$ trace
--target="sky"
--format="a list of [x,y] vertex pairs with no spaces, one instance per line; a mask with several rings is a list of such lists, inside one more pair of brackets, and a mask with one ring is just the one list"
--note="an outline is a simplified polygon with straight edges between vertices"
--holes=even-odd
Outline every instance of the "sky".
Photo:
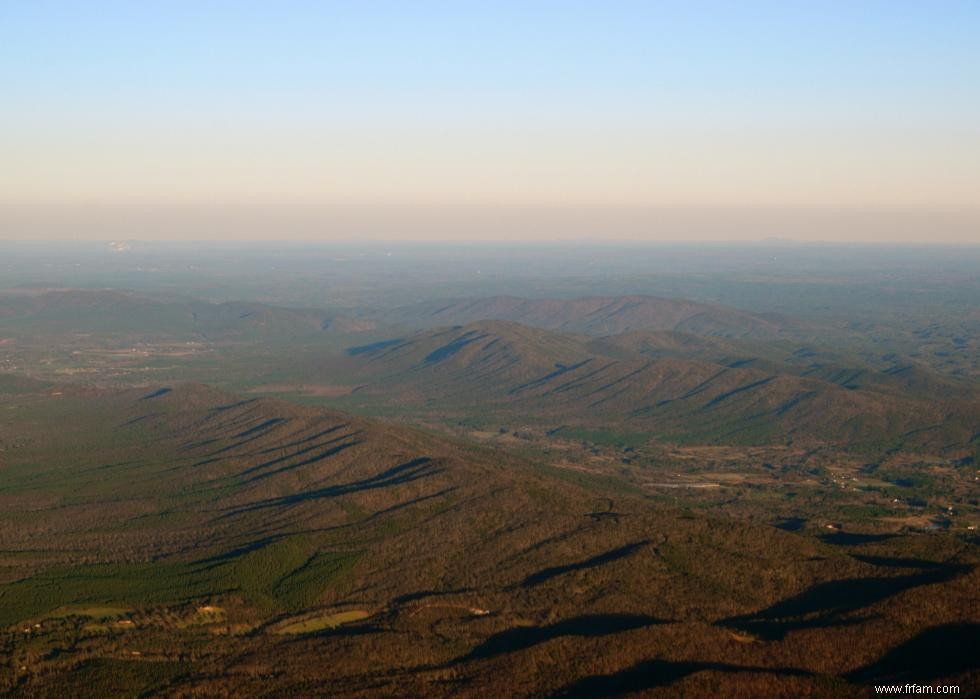
[[566,239],[738,240],[774,236],[800,240],[980,243],[980,2],[842,1],[721,2],[533,1],[181,2],[0,0],[0,238],[221,238]]

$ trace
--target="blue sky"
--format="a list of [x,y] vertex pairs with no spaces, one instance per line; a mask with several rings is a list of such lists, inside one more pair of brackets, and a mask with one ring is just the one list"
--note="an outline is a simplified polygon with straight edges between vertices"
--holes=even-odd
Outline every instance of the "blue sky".
[[369,2],[331,3],[176,2],[156,3],[45,2],[41,0],[0,5],[1,74],[9,98],[27,105],[46,105],[81,111],[115,108],[138,114],[155,110],[222,112],[228,108],[301,107],[328,116],[330,107],[345,101],[349,107],[394,105],[433,113],[461,98],[473,99],[499,113],[524,113],[538,106],[570,108],[578,114],[622,110],[682,112],[710,107],[765,118],[805,108],[811,117],[898,108],[957,120],[980,112],[980,2],[769,2],[765,3],[569,2]]
[[424,204],[653,206],[836,207],[971,209],[980,176],[980,2],[264,2],[0,2],[0,154],[0,203],[261,201],[273,204]]

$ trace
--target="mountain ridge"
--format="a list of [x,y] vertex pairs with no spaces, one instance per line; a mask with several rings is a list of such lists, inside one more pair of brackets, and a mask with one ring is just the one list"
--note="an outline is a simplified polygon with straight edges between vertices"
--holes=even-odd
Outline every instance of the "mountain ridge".
[[[726,364],[676,352],[654,357],[616,344],[614,337],[599,341],[524,326],[508,321],[481,321],[470,325],[419,332],[399,339],[349,350],[346,360],[337,364],[326,362],[310,370],[313,375],[347,376],[358,382],[358,397],[374,394],[384,401],[462,412],[472,396],[479,394],[483,411],[585,424],[589,420],[669,437],[717,442],[729,439],[759,443],[792,439],[873,443],[886,441],[967,447],[971,438],[970,414],[977,409],[976,392],[915,368],[880,373],[869,368],[846,370],[832,366],[788,367],[777,363],[740,360]],[[930,400],[920,396],[940,384],[955,387],[946,400]],[[927,387],[906,395],[905,375]],[[609,345],[618,350],[608,354],[603,351]]]

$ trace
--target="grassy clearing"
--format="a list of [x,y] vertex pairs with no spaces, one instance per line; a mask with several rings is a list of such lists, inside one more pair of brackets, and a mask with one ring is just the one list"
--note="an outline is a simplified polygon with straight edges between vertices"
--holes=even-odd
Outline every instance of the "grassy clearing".
[[161,604],[177,604],[221,593],[239,593],[264,612],[296,612],[313,605],[325,589],[350,570],[360,557],[358,553],[316,551],[312,542],[304,537],[292,537],[247,551],[226,559],[192,563],[159,561],[154,563],[93,565],[45,571],[30,578],[0,587],[0,626],[7,626],[27,618],[35,618],[61,609],[120,609]]
[[288,635],[314,633],[319,631],[335,629],[345,624],[365,619],[371,615],[365,610],[353,610],[321,616],[313,617],[285,625],[276,629],[274,633],[280,635]]

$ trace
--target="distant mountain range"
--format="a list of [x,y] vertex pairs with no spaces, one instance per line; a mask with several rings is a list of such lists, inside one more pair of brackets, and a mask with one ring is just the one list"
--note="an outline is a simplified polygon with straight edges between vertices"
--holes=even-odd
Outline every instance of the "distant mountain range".
[[595,297],[572,299],[531,299],[507,296],[441,302],[429,302],[400,308],[384,317],[388,321],[423,327],[461,325],[482,320],[503,320],[541,328],[593,335],[611,335],[637,330],[669,330],[709,336],[737,338],[796,338],[817,332],[819,327],[775,314],[757,314],[719,305],[698,303],[693,301],[646,296]]
[[291,309],[250,302],[212,303],[200,300],[169,296],[149,296],[130,292],[110,290],[73,290],[44,291],[40,293],[0,293],[0,332],[28,332],[33,334],[102,333],[123,333],[155,337],[204,336],[210,339],[224,339],[245,336],[291,337],[306,336],[328,330],[338,332],[357,332],[374,327],[374,323],[314,309]]

